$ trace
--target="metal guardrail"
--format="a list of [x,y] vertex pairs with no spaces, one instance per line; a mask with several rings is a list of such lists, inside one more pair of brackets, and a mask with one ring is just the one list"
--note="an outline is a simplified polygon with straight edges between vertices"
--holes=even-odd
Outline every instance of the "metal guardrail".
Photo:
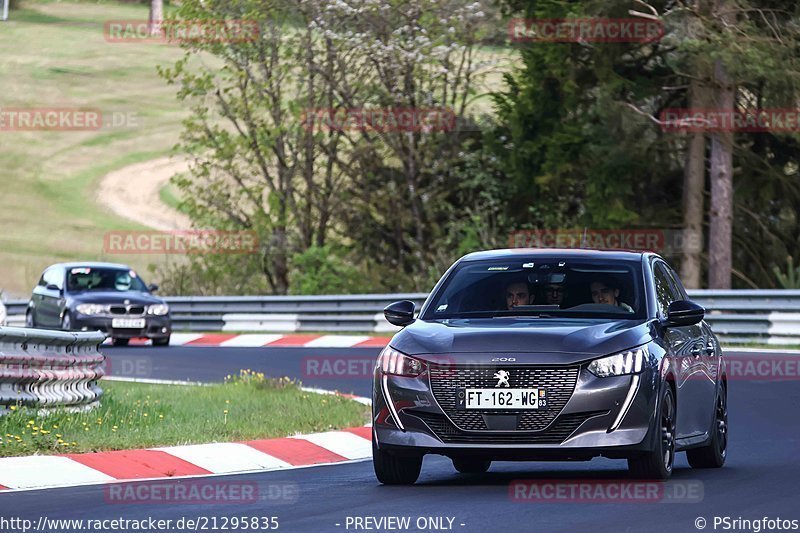
[[100,332],[84,333],[65,332],[11,327],[0,327],[0,415],[14,405],[44,408],[60,407],[79,408],[90,408],[98,403],[103,391],[96,381],[104,375],[104,357],[97,349],[106,337]]
[[[304,331],[355,332],[390,332],[399,329],[386,322],[382,314],[383,308],[391,302],[404,299],[413,300],[419,307],[427,297],[427,293],[296,296],[188,297],[165,297],[170,307],[175,331],[300,332]],[[707,309],[706,319],[724,342],[735,343],[800,344],[800,290],[689,290],[689,297]],[[24,325],[24,317],[27,301],[7,301],[9,325]]]

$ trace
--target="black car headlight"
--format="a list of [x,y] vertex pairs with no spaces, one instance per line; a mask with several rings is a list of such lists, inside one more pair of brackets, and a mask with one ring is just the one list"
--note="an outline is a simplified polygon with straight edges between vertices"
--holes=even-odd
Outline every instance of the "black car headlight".
[[379,356],[377,364],[384,374],[412,377],[419,376],[425,369],[425,363],[420,360],[404,354],[388,346],[382,350]]
[[152,315],[159,316],[163,316],[169,313],[169,306],[164,303],[162,304],[155,304],[148,306],[147,314]]
[[646,346],[636,348],[598,359],[594,360],[589,364],[588,369],[591,373],[598,377],[605,377],[625,375],[638,373],[643,370],[645,361],[650,356]]
[[104,314],[109,310],[107,305],[92,303],[78,304],[75,309],[81,314],[91,316],[100,315]]

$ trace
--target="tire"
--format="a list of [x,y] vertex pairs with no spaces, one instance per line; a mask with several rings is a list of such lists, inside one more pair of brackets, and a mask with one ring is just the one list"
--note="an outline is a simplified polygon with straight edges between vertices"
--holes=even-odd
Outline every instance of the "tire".
[[727,398],[727,392],[726,387],[722,387],[716,402],[714,419],[711,431],[711,437],[707,445],[702,447],[687,450],[687,460],[692,468],[719,468],[724,465],[727,455],[728,431]]
[[491,465],[491,460],[483,460],[471,458],[453,458],[452,460],[454,467],[459,473],[468,474],[479,474],[487,472]]
[[122,338],[113,338],[111,343],[115,346],[126,346],[130,343],[129,342],[130,339]]
[[26,328],[36,328],[36,325],[33,313],[34,312],[30,310],[26,312],[25,325]]
[[61,329],[65,331],[72,331],[71,316],[70,318],[69,311],[65,311],[61,322]]
[[410,457],[398,456],[377,448],[374,435],[372,436],[372,449],[373,465],[376,476],[379,482],[385,485],[410,485],[416,482],[420,474],[422,462],[422,456]]
[[658,422],[656,426],[658,433],[654,450],[628,459],[629,474],[635,479],[666,480],[671,476],[674,464],[675,452],[675,418],[676,408],[674,394],[670,386],[665,384],[658,406]]
[[152,339],[152,344],[155,346],[165,346],[169,345],[170,341],[170,337],[169,336],[164,338]]

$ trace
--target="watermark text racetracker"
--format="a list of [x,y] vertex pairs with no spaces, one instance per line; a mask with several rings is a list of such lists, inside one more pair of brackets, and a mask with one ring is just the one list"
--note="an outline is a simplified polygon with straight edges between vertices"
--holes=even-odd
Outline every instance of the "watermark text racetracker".
[[562,228],[560,229],[528,229],[512,231],[509,238],[509,247],[514,248],[584,248],[607,249],[643,250],[666,254],[684,251],[703,251],[702,243],[699,237],[685,234],[682,230],[662,229],[576,229]]
[[257,21],[251,20],[218,19],[202,20],[163,20],[152,23],[147,20],[109,20],[104,25],[104,37],[108,43],[129,43],[133,42],[142,43],[239,43],[256,41],[260,34],[260,27]]
[[664,34],[664,28],[661,21],[636,18],[584,18],[562,19],[524,19],[514,18],[509,23],[509,36],[512,42],[558,42],[562,43],[577,42],[609,43],[616,42],[652,42],[660,40]]
[[535,479],[533,480],[514,480],[509,485],[509,497],[512,501],[520,503],[656,503],[700,503],[704,496],[704,484],[698,480],[683,480],[666,483],[650,481],[604,480],[557,480]]
[[199,478],[201,479],[156,481],[111,484],[104,486],[104,501],[111,505],[162,504],[168,505],[179,504],[198,504],[203,505],[216,504],[237,504],[242,505],[263,503],[280,504],[296,503],[299,497],[299,486],[295,483],[276,483],[261,485],[252,481],[230,481]]
[[662,110],[659,117],[662,130],[668,132],[747,132],[751,133],[766,132],[774,132],[795,133],[800,131],[800,109],[796,108],[776,109],[743,109],[739,110],[701,109],[687,109],[671,108]]
[[120,110],[104,111],[98,108],[58,107],[0,107],[0,132],[17,131],[95,131],[104,129],[136,128],[141,126],[141,118],[136,112]]
[[247,230],[238,231],[230,230],[186,230],[164,231],[119,231],[108,231],[104,237],[103,252],[112,254],[235,254],[254,253],[258,251],[258,237],[255,231]]
[[456,115],[452,109],[443,107],[433,107],[429,108],[311,108],[304,111],[301,117],[302,127],[307,131],[343,131],[402,132],[434,132],[451,131],[456,128]]

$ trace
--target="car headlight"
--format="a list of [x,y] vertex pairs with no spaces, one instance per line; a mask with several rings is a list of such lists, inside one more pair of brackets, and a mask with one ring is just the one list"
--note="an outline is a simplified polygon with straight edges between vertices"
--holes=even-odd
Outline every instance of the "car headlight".
[[377,366],[386,374],[411,377],[419,376],[425,370],[425,363],[422,361],[404,354],[388,346],[382,350],[378,359]]
[[100,304],[89,303],[87,304],[80,304],[76,306],[76,310],[81,314],[88,315],[99,315],[107,312],[107,306]]
[[605,377],[632,374],[641,372],[644,367],[645,360],[648,359],[649,353],[645,346],[591,361],[587,369],[597,377]]
[[166,304],[156,304],[148,306],[148,314],[153,315],[161,316],[166,315],[169,311],[169,306]]

